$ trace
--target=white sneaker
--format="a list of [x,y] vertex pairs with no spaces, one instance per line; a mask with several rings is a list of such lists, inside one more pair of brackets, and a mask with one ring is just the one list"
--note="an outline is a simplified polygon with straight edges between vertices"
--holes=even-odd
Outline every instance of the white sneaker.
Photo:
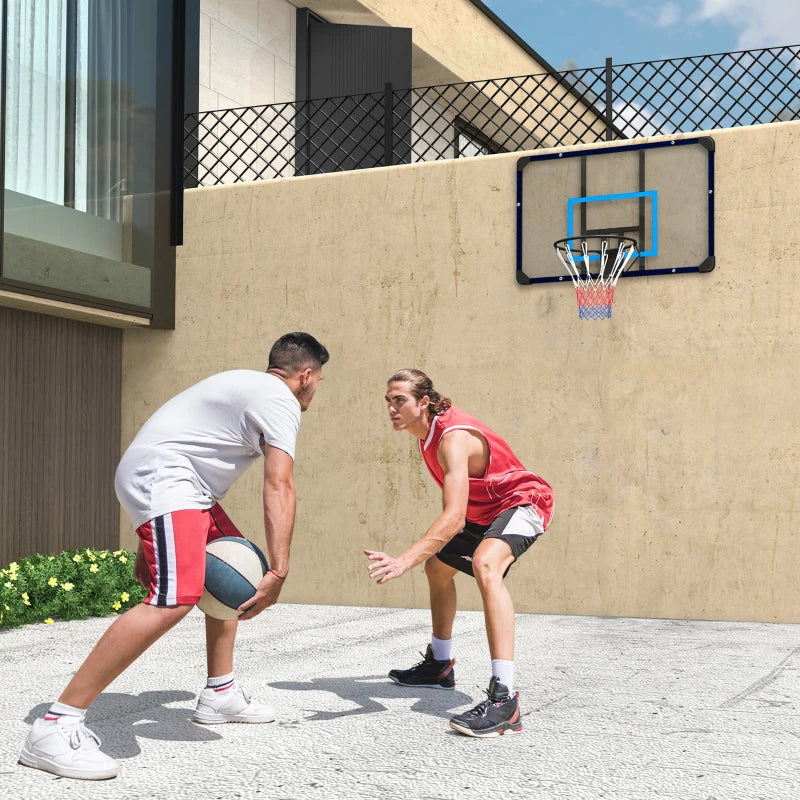
[[220,692],[216,692],[211,688],[205,688],[199,695],[196,708],[192,718],[194,722],[205,724],[217,724],[231,722],[254,723],[266,723],[271,722],[275,719],[273,710],[267,706],[251,701],[249,695],[238,683],[234,683],[232,687]]
[[40,769],[63,777],[90,780],[99,780],[113,778],[118,774],[119,766],[118,762],[100,751],[100,738],[84,725],[82,717],[70,716],[63,716],[55,721],[46,721],[38,718],[34,723],[19,757],[19,764]]

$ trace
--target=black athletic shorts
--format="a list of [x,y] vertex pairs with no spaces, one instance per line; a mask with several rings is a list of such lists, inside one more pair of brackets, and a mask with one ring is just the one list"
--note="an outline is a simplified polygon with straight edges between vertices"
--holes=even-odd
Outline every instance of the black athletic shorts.
[[510,547],[516,561],[536,540],[544,531],[543,521],[530,504],[506,510],[496,517],[490,525],[480,525],[467,521],[463,530],[455,536],[437,553],[437,558],[447,565],[474,577],[472,566],[472,557],[478,545],[486,538],[496,538],[504,540]]

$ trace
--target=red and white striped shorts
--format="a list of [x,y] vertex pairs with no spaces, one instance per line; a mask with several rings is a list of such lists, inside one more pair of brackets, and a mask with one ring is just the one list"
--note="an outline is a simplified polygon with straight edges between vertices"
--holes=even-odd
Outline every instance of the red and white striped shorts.
[[202,510],[179,510],[155,518],[140,526],[136,531],[140,539],[150,574],[150,590],[143,603],[158,606],[177,606],[197,603],[203,592],[206,559],[205,548],[208,542],[224,536],[243,536],[218,503],[211,508]]

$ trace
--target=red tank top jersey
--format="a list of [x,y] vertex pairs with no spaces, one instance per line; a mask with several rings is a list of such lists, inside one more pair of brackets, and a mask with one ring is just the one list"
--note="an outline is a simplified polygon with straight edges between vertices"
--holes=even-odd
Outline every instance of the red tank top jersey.
[[466,516],[468,521],[481,525],[488,525],[501,513],[507,509],[523,505],[532,505],[542,518],[545,530],[549,524],[553,514],[554,502],[552,488],[545,480],[525,469],[506,442],[491,429],[459,408],[451,406],[448,410],[434,417],[427,438],[419,441],[420,451],[427,467],[434,479],[441,488],[444,480],[444,472],[437,456],[440,440],[450,431],[459,429],[476,431],[484,437],[489,446],[489,464],[483,477],[469,479],[469,493]]

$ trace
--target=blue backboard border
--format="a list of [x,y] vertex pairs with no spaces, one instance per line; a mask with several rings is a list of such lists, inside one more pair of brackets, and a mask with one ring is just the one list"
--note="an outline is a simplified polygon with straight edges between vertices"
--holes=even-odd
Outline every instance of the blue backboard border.
[[569,275],[542,277],[531,277],[524,273],[522,262],[523,243],[522,226],[523,201],[522,180],[522,171],[530,162],[559,159],[628,151],[636,151],[676,146],[699,145],[705,148],[708,152],[708,256],[699,264],[695,266],[673,268],[634,270],[623,272],[621,278],[668,274],[707,273],[713,270],[715,265],[714,238],[714,165],[715,143],[711,136],[703,136],[677,140],[599,148],[588,151],[582,150],[526,156],[517,160],[516,193],[516,282],[522,285],[553,282],[570,281]]

